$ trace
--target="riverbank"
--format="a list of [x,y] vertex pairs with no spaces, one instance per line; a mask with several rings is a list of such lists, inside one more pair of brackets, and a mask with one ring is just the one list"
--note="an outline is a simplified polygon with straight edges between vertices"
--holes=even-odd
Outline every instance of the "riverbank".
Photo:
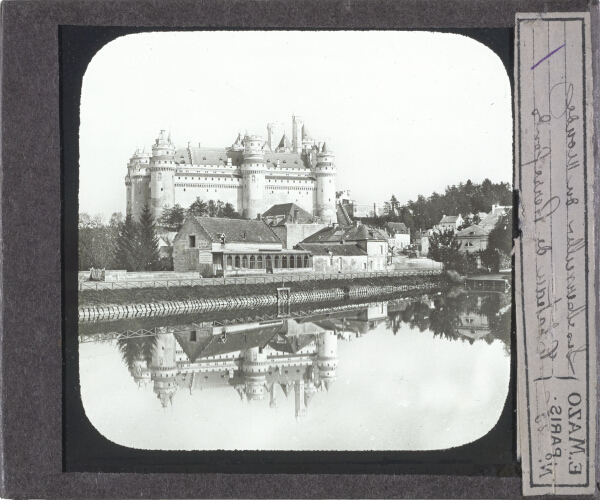
[[399,277],[395,276],[386,276],[325,281],[286,282],[245,285],[223,285],[216,287],[187,287],[142,289],[98,290],[84,290],[79,292],[79,321],[145,316],[162,315],[273,306],[277,304],[277,288],[290,287],[289,303],[293,304],[323,301],[331,301],[362,297],[376,297],[401,292],[416,290],[428,290],[442,288],[446,283],[441,275],[412,275]]

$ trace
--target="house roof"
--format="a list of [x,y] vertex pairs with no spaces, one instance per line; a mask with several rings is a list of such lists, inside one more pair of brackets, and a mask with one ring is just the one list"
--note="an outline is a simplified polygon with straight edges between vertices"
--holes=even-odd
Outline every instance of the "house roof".
[[477,225],[472,225],[463,229],[456,234],[456,237],[463,238],[488,236],[488,231],[481,227]]
[[398,223],[390,222],[386,224],[386,227],[391,230],[396,234],[409,234],[410,232],[409,230],[404,223]]
[[440,222],[440,224],[451,223],[456,223],[460,215],[456,216],[448,216],[444,215]]
[[361,225],[345,226],[334,226],[325,228],[306,238],[302,243],[322,243],[348,241],[359,241],[363,240],[382,241],[387,241],[387,237],[378,230],[362,224]]
[[310,251],[314,255],[352,256],[366,256],[367,252],[356,245],[348,244],[329,244],[301,243],[297,246],[302,249]]
[[506,214],[510,210],[506,207],[496,207],[478,224],[485,229],[490,230],[494,228],[498,221],[500,217]]
[[[191,164],[200,166],[211,165],[225,166],[230,158],[232,166],[240,166],[243,162],[243,151],[224,148],[209,148],[193,147],[191,146],[186,148],[179,148],[175,151],[174,160],[184,167]],[[268,164],[276,164],[279,159],[281,167],[285,161],[285,167],[292,168],[309,168],[310,166],[301,154],[280,152],[271,152],[265,149],[265,162]]]
[[182,349],[192,363],[206,357],[215,356],[235,352],[254,347],[265,347],[271,340],[276,335],[281,331],[282,325],[278,323],[274,325],[268,325],[259,329],[236,332],[229,332],[223,337],[220,335],[213,335],[201,339],[197,342],[190,342],[187,335],[179,334],[175,334],[178,341]]
[[336,206],[336,212],[337,220],[338,224],[345,225],[350,225],[352,224],[352,220],[350,216],[345,208],[342,203],[337,203]]
[[310,223],[314,222],[314,217],[300,206],[294,203],[287,203],[283,204],[274,205],[261,215],[263,218],[284,217],[275,224],[281,226],[282,226],[289,222],[306,223]]
[[234,219],[203,217],[195,217],[194,219],[197,223],[206,233],[211,241],[216,242],[220,242],[220,235],[225,234],[225,243],[276,243],[281,244],[281,240],[277,236],[262,220],[252,220]]

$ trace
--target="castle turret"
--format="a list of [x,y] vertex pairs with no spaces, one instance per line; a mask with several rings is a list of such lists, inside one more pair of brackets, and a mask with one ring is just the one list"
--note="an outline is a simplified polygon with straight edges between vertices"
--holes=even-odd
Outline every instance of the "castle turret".
[[146,386],[151,380],[151,375],[150,370],[147,366],[145,360],[141,358],[136,358],[131,367],[130,372],[133,377],[135,382],[139,387]]
[[159,333],[156,337],[156,344],[152,354],[151,374],[151,378],[154,382],[154,392],[160,401],[162,406],[165,407],[170,403],[172,404],[173,397],[176,392],[178,387],[176,379],[178,369],[176,359],[176,341],[175,336],[171,333],[166,333],[166,328],[162,328],[165,333]]
[[292,138],[293,152],[298,153],[298,154],[302,152],[302,135],[303,121],[302,117],[297,116],[293,115],[292,119],[293,123],[293,134]]
[[306,408],[304,396],[304,378],[299,380],[295,381],[294,385],[295,395],[295,416],[297,420],[305,416],[306,414]]
[[246,386],[246,397],[248,401],[256,400],[260,400],[264,398],[266,391],[266,372],[268,371],[269,365],[266,355],[261,347],[253,347],[244,351],[244,356],[242,366],[242,371]]
[[317,364],[319,372],[319,378],[326,389],[328,391],[337,378],[336,372],[338,365],[337,338],[336,334],[331,331],[326,331],[319,334]]
[[149,205],[154,216],[157,220],[162,214],[162,210],[165,205],[174,206],[174,175],[176,170],[175,153],[175,147],[171,140],[170,134],[165,139],[165,131],[162,129],[159,135],[152,147],[152,156],[150,160],[150,171],[151,175],[150,184],[150,192]]
[[337,170],[334,161],[334,156],[324,142],[321,150],[317,155],[317,165],[315,166],[316,186],[317,190],[316,203],[317,204],[315,212],[324,222],[330,223],[336,221],[336,211],[335,207],[336,201],[336,184]]
[[244,146],[243,161],[241,169],[243,178],[243,215],[245,218],[254,219],[260,216],[265,211],[264,198],[266,167],[262,145],[262,137],[257,135],[246,135],[244,139]]
[[268,125],[267,123],[268,134],[268,138],[267,142],[269,146],[269,147],[272,151],[274,150],[276,146],[275,141],[276,141],[275,137],[276,131],[276,124],[274,123],[269,123]]
[[126,213],[131,214],[136,220],[139,216],[143,207],[148,201],[150,194],[150,181],[151,177],[149,168],[150,164],[150,153],[146,153],[145,149],[141,151],[137,148],[127,164],[128,172],[125,178],[126,192]]
[[302,149],[304,153],[309,154],[310,154],[311,150],[315,143],[310,134],[306,125],[302,125]]

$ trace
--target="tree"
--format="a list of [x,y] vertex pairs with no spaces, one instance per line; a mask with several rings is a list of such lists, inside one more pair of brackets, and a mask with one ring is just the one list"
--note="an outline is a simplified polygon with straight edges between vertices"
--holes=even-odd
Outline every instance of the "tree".
[[462,254],[460,252],[461,243],[456,238],[453,230],[446,230],[442,232],[434,231],[429,240],[429,258],[442,263],[444,267],[444,270],[455,270],[461,266],[463,258]]
[[191,204],[187,211],[187,214],[197,217],[202,217],[208,215],[208,206],[206,202],[197,197],[195,201]]
[[155,220],[147,203],[142,209],[138,229],[139,235],[137,239],[138,243],[136,260],[141,271],[149,271],[158,270],[160,258],[158,242],[158,237],[156,233],[156,227]]
[[136,250],[138,246],[138,236],[137,225],[131,214],[128,214],[120,228],[116,243],[115,256],[115,264],[117,269],[121,269],[129,271],[138,271],[137,267]]
[[219,218],[223,217],[223,213],[224,203],[220,200],[215,201],[213,200],[209,200],[208,205],[208,216],[211,217],[217,217]]
[[186,212],[185,209],[178,204],[175,204],[171,209],[168,205],[164,205],[162,215],[160,220],[160,224],[164,227],[178,232],[181,228],[185,219]]
[[490,232],[488,236],[488,247],[481,253],[482,265],[487,268],[490,272],[496,273],[502,268],[510,265],[510,257],[512,250],[513,239],[512,238],[512,210],[508,210],[506,214],[500,217],[494,227]]
[[236,211],[231,203],[226,203],[223,208],[223,211],[222,216],[225,218],[234,219],[238,219],[242,218],[240,214]]
[[[110,269],[114,264],[114,250],[116,239],[116,234],[113,226],[114,222],[111,216],[111,222],[107,227],[103,222],[101,214],[93,217],[86,213],[80,213],[79,218],[78,253],[79,255],[79,270],[88,270],[92,267]],[[113,213],[113,217],[117,215]]]

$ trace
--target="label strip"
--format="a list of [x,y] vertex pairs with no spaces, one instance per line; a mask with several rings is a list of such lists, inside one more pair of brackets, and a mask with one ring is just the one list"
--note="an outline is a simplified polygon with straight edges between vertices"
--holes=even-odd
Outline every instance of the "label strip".
[[572,495],[593,493],[596,428],[596,370],[594,269],[593,150],[590,20],[589,13],[562,13],[558,14],[517,14],[515,36],[515,188],[519,193],[518,217],[521,234],[515,247],[518,360],[518,443],[522,460],[524,495]]

